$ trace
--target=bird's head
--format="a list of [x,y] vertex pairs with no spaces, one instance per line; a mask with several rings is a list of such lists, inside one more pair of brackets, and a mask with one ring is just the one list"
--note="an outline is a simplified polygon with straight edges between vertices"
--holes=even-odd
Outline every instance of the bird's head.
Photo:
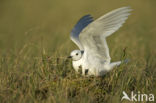
[[79,50],[74,50],[69,54],[71,55],[67,58],[72,58],[72,60],[76,61],[81,59],[84,52],[85,51]]

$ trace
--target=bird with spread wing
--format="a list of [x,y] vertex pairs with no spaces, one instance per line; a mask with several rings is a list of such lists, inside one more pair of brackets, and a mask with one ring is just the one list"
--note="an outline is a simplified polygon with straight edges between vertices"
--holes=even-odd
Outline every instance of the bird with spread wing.
[[80,50],[73,50],[70,55],[69,58],[72,58],[72,63],[74,68],[78,73],[78,71],[81,67],[82,71],[82,74],[85,75],[90,75],[101,76],[112,70],[114,67],[118,66],[122,63],[121,61],[113,62],[111,64],[111,59],[109,53],[109,49],[105,38],[109,36],[119,29],[126,20],[130,14],[130,11],[133,10],[129,7],[123,7],[114,10],[106,14],[95,20],[89,15],[83,16],[77,23],[74,27],[71,32],[71,40],[78,46]]

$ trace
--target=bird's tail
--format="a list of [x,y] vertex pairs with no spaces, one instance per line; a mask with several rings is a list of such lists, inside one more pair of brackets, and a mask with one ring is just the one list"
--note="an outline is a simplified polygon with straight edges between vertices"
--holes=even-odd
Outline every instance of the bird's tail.
[[130,62],[130,59],[124,59],[126,60],[122,60],[121,63],[128,64],[126,63]]
[[107,72],[111,70],[115,67],[117,67],[121,65],[122,64],[127,64],[130,60],[129,59],[125,59],[125,60],[114,62],[113,62],[109,64],[109,68],[107,68]]

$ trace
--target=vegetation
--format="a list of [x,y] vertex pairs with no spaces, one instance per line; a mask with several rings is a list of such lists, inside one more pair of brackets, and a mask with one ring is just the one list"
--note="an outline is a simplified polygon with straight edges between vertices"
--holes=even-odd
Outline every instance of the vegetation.
[[[149,94],[151,93],[156,96],[156,51],[155,47],[156,35],[156,27],[155,20],[156,16],[155,12],[156,8],[156,0],[108,0],[110,1],[102,0],[97,1],[85,0],[76,0],[78,1],[70,0],[66,1],[56,0],[7,0],[1,0],[0,3],[0,76],[0,103],[49,103],[121,103],[122,93],[124,91],[130,95],[131,91]],[[72,50],[77,49],[73,42],[69,38],[70,31],[78,19],[82,16],[89,13],[93,15],[94,19],[112,10],[123,6],[130,6],[134,9],[131,15],[122,28],[107,39],[110,50],[110,54],[112,58],[112,61],[122,60],[126,58],[130,59],[129,64],[123,64],[102,77],[85,77],[75,73],[71,64],[71,60],[66,58]],[[122,103],[130,103],[126,100],[123,100]],[[146,103],[146,101],[142,102]]]

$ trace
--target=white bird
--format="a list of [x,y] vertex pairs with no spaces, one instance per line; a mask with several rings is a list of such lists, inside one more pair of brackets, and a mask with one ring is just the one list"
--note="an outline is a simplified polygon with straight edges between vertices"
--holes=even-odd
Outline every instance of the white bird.
[[106,38],[107,37],[109,36],[119,29],[128,17],[130,14],[129,12],[131,11],[130,7],[123,7],[112,11],[104,15],[97,19],[98,20],[93,21],[93,18],[89,15],[83,16],[77,23],[74,27],[71,32],[71,40],[78,46],[80,50],[73,50],[70,55],[69,57],[73,59],[72,63],[74,68],[78,73],[78,71],[81,67],[82,71],[82,74],[85,75],[90,75],[101,76],[105,74],[111,70],[115,67],[120,65],[121,63],[121,61],[114,62],[110,63],[111,59],[109,53],[109,49],[107,45]]

